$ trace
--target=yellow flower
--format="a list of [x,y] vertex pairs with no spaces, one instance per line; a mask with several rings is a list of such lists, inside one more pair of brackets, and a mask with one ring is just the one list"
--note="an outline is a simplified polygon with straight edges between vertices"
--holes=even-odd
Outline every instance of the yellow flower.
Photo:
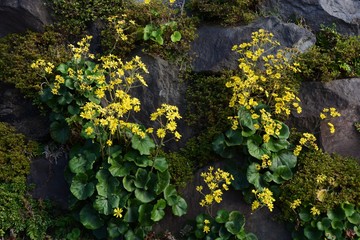
[[320,113],[320,117],[321,119],[325,119],[326,117],[327,116],[323,113]]
[[87,135],[91,135],[94,131],[95,130],[91,127],[87,127],[85,130],[85,132]]
[[106,142],[108,146],[112,146],[113,143],[112,140],[108,139],[110,140],[106,140],[108,141]]
[[251,206],[252,211],[253,211],[259,208],[260,206],[260,202],[257,200],[253,201],[253,202]]
[[114,215],[116,218],[120,218],[124,215],[122,215],[123,209],[121,208],[115,208],[114,211],[113,217]]
[[296,209],[299,205],[300,207],[301,201],[300,199],[295,199],[297,200],[293,200],[295,201],[291,203],[290,206],[291,209]]
[[314,206],[313,206],[310,211],[313,216],[320,215],[320,211]]
[[157,129],[156,133],[159,138],[164,138],[166,135],[166,130],[162,128],[158,128],[160,129]]
[[146,4],[149,4],[151,0],[144,0],[145,5]]
[[210,227],[207,225],[205,225],[203,229],[203,232],[208,233],[210,231]]
[[204,222],[204,224],[209,224],[211,222],[207,219],[205,219]]

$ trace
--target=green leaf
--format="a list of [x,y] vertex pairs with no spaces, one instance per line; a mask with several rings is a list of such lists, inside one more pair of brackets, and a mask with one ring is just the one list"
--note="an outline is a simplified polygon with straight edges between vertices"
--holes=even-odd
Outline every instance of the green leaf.
[[344,223],[340,220],[332,220],[331,225],[333,229],[338,229],[342,230],[344,227]]
[[212,143],[212,147],[215,153],[219,154],[221,157],[226,158],[232,158],[237,155],[236,154],[237,152],[235,148],[228,147],[227,143],[226,143],[224,134],[220,134]]
[[137,150],[139,151],[141,155],[150,155],[150,151],[154,148],[155,148],[155,144],[153,140],[147,135],[143,138],[137,135],[134,135],[131,140],[132,146],[132,148]]
[[323,218],[321,222],[321,224],[324,229],[328,229],[331,225],[331,220],[327,218]]
[[226,137],[225,142],[227,146],[238,146],[242,144],[243,138],[241,134],[241,130],[233,130],[231,129],[227,131],[226,130],[225,135]]
[[229,222],[228,220],[225,224],[226,229],[231,233],[235,235],[239,233],[243,228],[245,224],[245,219],[243,215],[240,212],[236,211],[232,211],[229,215]]
[[269,142],[263,144],[264,147],[268,150],[274,152],[279,152],[280,150],[287,149],[290,144],[287,140],[280,139],[276,139],[271,137]]
[[282,128],[280,130],[279,139],[284,139],[282,140],[288,139],[288,138],[290,134],[289,127],[285,124],[283,122],[277,121],[277,123],[281,123]]
[[94,193],[95,189],[94,183],[93,182],[89,182],[87,175],[83,173],[78,173],[80,174],[75,175],[73,179],[72,180],[70,188],[71,193],[79,200],[84,200],[89,197]]
[[277,184],[284,182],[284,180],[290,180],[292,178],[293,174],[291,170],[288,166],[283,165],[281,166],[277,167],[273,174],[274,180]]
[[158,195],[163,192],[165,188],[169,186],[170,182],[170,175],[169,171],[160,172],[160,171],[156,173],[157,179],[157,181],[154,189],[156,194]]
[[64,144],[66,143],[70,136],[70,129],[66,121],[62,120],[64,121],[55,121],[51,123],[50,128],[50,134],[53,140],[59,143]]
[[154,206],[151,212],[151,219],[155,222],[159,221],[165,216],[165,212],[164,210],[166,206],[166,201],[163,199],[159,199],[155,205]]
[[355,212],[355,206],[353,204],[347,203],[343,203],[342,205],[341,203],[341,207],[344,211],[347,218],[348,217],[354,214]]
[[163,45],[164,41],[163,37],[161,35],[157,35],[155,39],[155,40],[158,44]]
[[135,189],[135,197],[140,201],[143,203],[148,203],[152,201],[156,198],[156,194],[153,191],[140,189]]
[[134,183],[137,188],[144,188],[147,183],[150,179],[150,177],[147,171],[147,170],[140,168],[139,167],[135,175],[135,179]]
[[142,204],[139,208],[139,222],[141,225],[142,226],[152,226],[153,222],[151,219],[151,213],[153,206],[149,204]]
[[221,209],[222,210],[217,211],[217,216],[216,214],[215,221],[218,223],[224,223],[228,221],[229,217],[229,212],[225,210]]
[[96,155],[92,155],[95,157],[85,158],[87,157],[83,155],[79,155],[81,156],[73,157],[69,162],[69,167],[72,173],[78,174],[79,173],[87,173],[85,172],[92,169],[96,159]]
[[307,226],[304,229],[304,235],[310,240],[319,240],[322,234],[322,232],[317,230],[317,229]]
[[248,139],[247,142],[248,151],[250,155],[260,160],[261,160],[261,157],[265,154],[270,155],[270,151],[269,151],[265,148],[263,148],[256,144],[256,142],[252,139]]
[[69,114],[72,115],[78,115],[80,114],[80,110],[79,106],[75,105],[69,105],[67,108]]
[[100,213],[105,215],[109,215],[113,213],[113,209],[119,206],[120,198],[118,195],[113,195],[115,194],[108,196],[110,197],[97,196],[95,201],[94,202],[94,208]]
[[327,211],[327,215],[329,219],[334,220],[344,220],[346,218],[345,211],[340,207],[336,207],[335,209],[331,209]]
[[172,185],[170,185],[166,187],[164,191],[164,197],[167,202],[169,206],[172,206],[176,204],[177,199],[178,195],[176,190],[174,186]]
[[109,235],[110,238],[114,239],[123,235],[125,235],[124,234],[128,228],[129,227],[127,223],[123,222],[109,222],[108,226],[107,227],[107,231]]
[[74,99],[72,94],[69,92],[65,92],[64,94],[60,95],[59,96],[57,101],[59,105],[63,105],[62,106],[70,104],[73,100]]
[[271,155],[272,163],[269,169],[274,172],[278,167],[282,166],[286,166],[291,169],[295,167],[297,162],[297,157],[291,151],[287,150],[283,150],[278,153],[272,153]]
[[172,213],[176,216],[181,216],[185,214],[186,214],[187,210],[187,204],[185,200],[182,197],[178,196],[177,197],[175,204],[172,205]]
[[97,193],[101,196],[106,197],[110,196],[114,194],[118,194],[118,188],[120,184],[120,182],[115,178],[106,170],[102,169],[103,170],[100,170],[96,173],[96,177],[98,181],[97,186],[96,184]]
[[257,236],[255,234],[251,233],[247,233],[244,240],[258,240]]
[[180,41],[182,36],[180,32],[178,31],[174,31],[171,36],[171,40],[172,42],[176,42]]
[[253,119],[251,118],[251,114],[245,107],[241,107],[238,112],[238,115],[240,123],[241,126],[246,127],[251,130],[255,130],[253,122]]
[[312,218],[310,213],[305,209],[302,209],[299,214],[300,219],[305,222],[309,222]]
[[359,212],[355,212],[354,214],[348,217],[347,218],[349,222],[355,225],[359,225],[360,223],[360,214]]
[[259,172],[256,168],[257,163],[253,163],[249,165],[247,169],[247,174],[246,174],[248,182],[254,185],[257,189],[261,188],[261,181]]
[[163,172],[168,169],[168,164],[165,158],[163,157],[156,157],[154,161],[154,168],[159,171],[162,172]]
[[56,69],[63,74],[67,75],[68,66],[65,64],[61,63]]
[[126,175],[123,179],[122,181],[123,183],[124,188],[129,192],[133,192],[136,188],[134,183],[135,177],[131,175]]
[[112,166],[109,167],[109,171],[113,177],[123,177],[129,175],[134,168],[134,166],[132,163],[128,162],[121,162],[115,159],[109,157],[108,159],[108,163]]
[[90,205],[86,205],[85,208],[84,206],[80,212],[80,221],[85,227],[85,228],[93,230],[97,229],[103,226],[104,223],[103,222],[99,215]]

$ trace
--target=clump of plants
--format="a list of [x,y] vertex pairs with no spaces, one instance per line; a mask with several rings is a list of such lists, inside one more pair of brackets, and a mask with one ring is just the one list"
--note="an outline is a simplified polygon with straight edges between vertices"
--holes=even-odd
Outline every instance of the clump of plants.
[[360,76],[360,59],[359,55],[360,47],[360,36],[346,36],[342,35],[336,31],[336,26],[330,27],[323,27],[317,35],[317,40],[315,45],[311,47],[308,51],[298,56],[296,60],[300,64],[299,68],[300,70],[295,76],[302,81],[321,81],[326,82],[337,79],[356,77]]
[[27,32],[23,34],[10,34],[0,39],[0,80],[15,85],[15,87],[21,90],[26,96],[34,98],[38,97],[37,93],[40,89],[41,81],[33,70],[29,67],[31,63],[40,57],[47,61],[50,61],[55,64],[62,62],[68,57],[70,53],[67,49],[66,40],[62,35],[49,28],[43,33]]
[[47,211],[49,206],[43,201],[33,199],[28,193],[28,188],[26,184],[26,178],[30,170],[30,159],[37,150],[37,144],[26,140],[24,135],[17,133],[15,129],[8,124],[4,123],[0,123],[0,238],[17,237],[27,237],[32,240],[39,239],[44,239],[47,230],[50,225],[50,217]]
[[206,186],[200,185],[196,187],[196,191],[200,193],[203,197],[199,202],[200,206],[206,208],[206,213],[199,214],[190,230],[184,234],[184,237],[189,240],[194,239],[239,239],[243,240],[247,239],[256,240],[257,238],[254,234],[246,232],[244,228],[245,224],[245,217],[238,211],[228,211],[223,209],[219,210],[214,215],[213,210],[213,205],[222,202],[224,191],[228,191],[231,184],[234,178],[230,173],[218,168],[216,170],[212,167],[208,167],[208,171],[200,173]]
[[360,186],[359,176],[360,172],[360,167],[355,159],[332,155],[318,151],[310,151],[299,156],[299,162],[297,171],[293,178],[281,187],[282,193],[280,198],[285,220],[292,222],[294,225],[294,230],[293,235],[294,239],[357,239],[360,235],[360,231],[359,227],[360,223],[360,194],[358,190]]
[[140,124],[129,121],[130,115],[140,111],[140,100],[130,95],[133,87],[147,87],[143,75],[149,72],[145,65],[137,55],[127,62],[111,54],[102,57],[95,62],[94,55],[89,53],[90,42],[91,36],[83,38],[76,46],[70,46],[73,53],[71,60],[56,67],[56,74],[52,75],[47,72],[46,68],[49,64],[40,59],[31,65],[44,77],[45,83],[42,92],[42,98],[52,111],[52,136],[57,142],[66,143],[69,139],[71,129],[76,129],[81,138],[72,147],[70,154],[68,179],[71,192],[74,198],[72,207],[78,215],[78,219],[85,228],[92,230],[95,236],[99,238],[117,238],[122,236],[126,239],[143,239],[151,230],[153,225],[164,217],[166,208],[170,207],[174,215],[179,216],[185,214],[187,207],[185,200],[178,194],[175,187],[170,182],[169,164],[165,158],[160,155],[160,149],[168,140],[179,140],[181,136],[177,129],[177,120],[181,118],[176,106],[163,104],[150,116],[151,120],[157,123],[157,128],[146,128]]
[[76,36],[81,35],[86,31],[90,24],[98,20],[105,20],[107,17],[121,13],[123,6],[123,0],[69,0],[47,0],[48,4],[53,11],[56,21],[55,25],[63,34]]
[[190,0],[186,6],[190,10],[193,15],[198,17],[202,20],[208,22],[214,22],[226,25],[244,24],[248,23],[252,21],[256,18],[257,14],[257,7],[259,3],[259,0],[235,0],[231,1],[215,0],[217,1],[209,0]]
[[[171,4],[158,0],[145,1],[145,3],[133,2],[126,3],[122,13],[110,18],[110,20],[102,34],[102,45],[105,51],[110,51],[118,55],[122,55],[124,50],[132,48],[129,43],[134,43],[133,48],[137,45],[142,47],[145,52],[179,63],[183,63],[190,49],[190,43],[196,38],[196,22],[193,18],[189,18],[178,9],[172,8]],[[113,33],[118,33],[119,29],[123,29],[127,34],[128,38],[126,41],[118,41],[115,46],[114,43],[119,35]],[[126,19],[131,23],[126,29],[122,25]]]

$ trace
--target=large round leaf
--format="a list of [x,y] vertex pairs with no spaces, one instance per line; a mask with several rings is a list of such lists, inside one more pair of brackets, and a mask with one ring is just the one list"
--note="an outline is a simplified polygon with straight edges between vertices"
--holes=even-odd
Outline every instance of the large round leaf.
[[278,167],[282,166],[286,166],[291,169],[295,167],[297,162],[297,158],[291,151],[287,150],[283,150],[277,153],[273,153],[271,156],[272,160],[272,163],[269,169],[274,172]]
[[175,205],[178,199],[177,200],[178,195],[176,189],[173,185],[169,185],[169,186],[165,188],[164,193],[164,197],[167,202],[169,206],[171,206]]
[[256,167],[257,164],[255,163],[253,163],[249,165],[247,170],[247,174],[246,174],[248,182],[254,185],[257,189],[261,188],[261,176],[259,172]]
[[306,226],[304,229],[304,234],[308,239],[312,240],[316,240],[320,239],[320,238],[322,234],[322,232],[317,230],[318,229],[313,228],[309,226]]
[[68,125],[66,121],[64,120],[60,121],[55,121],[51,123],[50,128],[50,134],[53,140],[64,145],[70,136],[70,130]]
[[248,139],[247,142],[248,151],[250,155],[260,160],[261,158],[264,154],[269,155],[270,155],[270,151],[267,149],[258,145],[253,139]]
[[86,174],[81,173],[76,175],[73,177],[70,188],[71,193],[79,200],[84,200],[89,197],[94,193],[95,189],[94,183],[93,182],[89,182],[88,178]]
[[150,226],[154,223],[153,222],[151,219],[151,213],[153,206],[149,204],[142,204],[139,208],[139,223],[143,226]]
[[99,215],[90,205],[86,205],[85,208],[84,206],[80,212],[80,222],[88,229],[94,230],[99,228],[103,226],[104,223],[103,222]]
[[97,172],[96,177],[98,181],[97,186],[96,184],[97,193],[101,196],[106,197],[110,196],[114,194],[118,194],[118,187],[120,184],[120,183],[116,178],[112,177],[110,173],[106,170],[102,169]]
[[227,230],[231,233],[235,235],[239,233],[243,228],[245,224],[245,219],[244,217],[240,212],[236,211],[232,211],[229,215],[229,221],[225,223],[225,226]]
[[147,183],[150,179],[150,177],[146,169],[140,168],[139,167],[135,175],[135,179],[134,183],[137,188],[144,188]]
[[143,138],[137,135],[134,135],[131,140],[132,146],[132,148],[137,150],[139,151],[141,155],[150,155],[150,151],[155,148],[155,144],[153,140],[148,136],[147,135]]
[[216,214],[215,221],[218,223],[224,223],[228,221],[229,217],[229,212],[225,210],[221,209],[222,210],[217,211],[217,216]]
[[117,238],[125,234],[125,233],[128,228],[128,224],[124,222],[117,221],[115,222],[110,222],[107,227],[107,231],[110,238],[113,239]]
[[159,199],[155,205],[154,206],[151,212],[151,219],[155,222],[159,221],[165,216],[165,212],[164,210],[166,206],[166,201],[163,199]]
[[174,205],[172,205],[172,211],[175,216],[181,216],[185,214],[186,214],[187,210],[187,204],[186,202],[182,197],[178,196],[177,197],[176,201]]
[[163,157],[156,157],[154,161],[154,168],[159,171],[162,172],[163,172],[168,169],[168,164],[165,158]]
[[95,201],[94,202],[94,208],[100,213],[105,215],[109,215],[113,213],[113,209],[117,207],[119,204],[120,199],[118,195],[110,195],[112,196],[105,197],[101,196],[97,196]]
[[158,171],[156,174],[157,180],[154,189],[156,194],[158,195],[163,192],[166,187],[169,186],[170,182],[170,175],[169,171],[166,171],[162,172]]
[[96,157],[93,153],[93,156],[89,157],[82,155],[73,157],[69,162],[69,167],[72,173],[78,174],[79,173],[86,173],[86,171],[91,170],[96,159]]
[[152,201],[156,198],[156,194],[153,191],[149,190],[139,189],[135,189],[135,197],[140,201],[143,203],[148,203]]

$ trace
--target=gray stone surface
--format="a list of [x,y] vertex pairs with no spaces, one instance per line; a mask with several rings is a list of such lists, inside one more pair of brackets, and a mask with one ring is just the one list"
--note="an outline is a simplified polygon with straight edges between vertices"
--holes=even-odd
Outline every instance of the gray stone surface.
[[262,6],[262,11],[267,14],[276,15],[285,20],[296,21],[304,21],[306,25],[310,26],[310,28],[316,31],[320,28],[321,24],[328,26],[333,24],[333,23],[337,25],[339,32],[343,33],[359,35],[360,33],[360,1],[356,0],[280,0],[265,0]]
[[[301,100],[303,109],[303,113],[299,115],[295,115],[293,119],[294,123],[302,130],[316,133],[321,145],[327,153],[337,153],[342,155],[355,157],[360,160],[360,133],[355,130],[354,123],[360,121],[360,78],[353,78],[351,79],[344,79],[336,80],[326,83],[315,82],[303,83],[299,96]],[[341,117],[330,119],[330,120],[335,126],[336,130],[334,134],[330,134],[329,129],[327,125],[327,121],[320,121],[319,114],[324,108],[328,108],[330,107],[334,107],[341,113]]]
[[293,47],[302,51],[306,50],[315,43],[315,36],[310,31],[291,23],[285,23],[274,17],[269,17],[260,19],[248,25],[235,27],[209,26],[203,26],[198,29],[198,33],[199,37],[195,40],[192,46],[192,50],[195,54],[195,59],[193,62],[193,67],[195,72],[206,71],[219,71],[223,69],[236,69],[238,65],[238,53],[231,51],[232,47],[241,43],[246,42],[251,40],[251,33],[262,28],[271,32],[274,34],[276,40],[280,42],[282,47]]
[[51,23],[51,19],[47,9],[44,3],[44,1],[40,0],[0,0],[0,38],[10,33],[14,33],[26,31],[24,30],[29,29],[36,31],[42,31],[44,26]]

